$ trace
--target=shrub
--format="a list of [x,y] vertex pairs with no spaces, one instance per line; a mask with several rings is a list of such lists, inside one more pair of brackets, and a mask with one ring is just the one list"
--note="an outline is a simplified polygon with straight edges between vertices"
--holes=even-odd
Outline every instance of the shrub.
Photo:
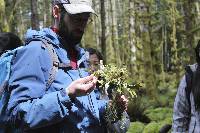
[[159,131],[159,123],[153,122],[150,123],[146,126],[145,127],[142,133],[158,133]]
[[130,125],[130,127],[127,133],[142,133],[143,130],[145,126],[143,123],[139,122],[132,122]]
[[172,109],[170,108],[157,108],[155,109],[149,109],[145,111],[145,114],[152,120],[150,121],[154,121],[157,122],[162,121],[167,118],[172,118]]

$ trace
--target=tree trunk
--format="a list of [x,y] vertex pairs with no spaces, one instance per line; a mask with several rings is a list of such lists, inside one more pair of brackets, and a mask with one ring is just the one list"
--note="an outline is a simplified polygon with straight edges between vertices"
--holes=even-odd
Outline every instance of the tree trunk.
[[185,23],[186,39],[186,48],[188,49],[187,56],[190,57],[189,64],[190,62],[190,64],[194,62],[195,58],[193,49],[194,45],[193,47],[194,42],[194,38],[193,34],[190,34],[189,31],[191,31],[193,27],[194,23],[193,13],[191,9],[194,7],[192,7],[193,1],[194,0],[189,0],[185,1],[183,5],[184,9],[185,13],[184,11],[185,16],[184,19]]
[[[94,29],[93,27],[93,33],[95,37],[95,45],[98,49],[100,46],[100,33],[99,28],[100,30],[100,24],[96,16],[94,16],[94,20],[93,25]],[[93,0],[93,5],[95,6],[93,6],[95,11],[97,12],[95,13],[99,13],[99,4],[98,6],[99,1]]]
[[133,70],[133,61],[135,61],[135,54],[134,56],[135,52],[135,48],[133,40],[134,40],[133,34],[135,33],[134,26],[134,19],[132,15],[132,11],[134,8],[134,3],[130,0],[129,1],[129,11],[128,15],[129,19],[129,23],[128,28],[129,26],[128,31],[128,36],[130,52],[128,63],[127,66],[128,64],[128,68],[132,74]]
[[104,0],[100,0],[100,4],[101,6],[100,10],[101,14],[101,49],[104,59],[105,64],[106,62],[106,55],[107,57],[106,52],[106,32],[105,17],[106,16],[105,9],[105,1]]
[[117,19],[116,12],[116,1],[114,0],[110,0],[110,9],[111,7],[110,12],[111,26],[110,24],[111,29],[110,27],[111,33],[110,37],[111,39],[111,43],[112,49],[114,53],[113,52],[113,56],[114,54],[112,62],[116,63],[117,65],[118,63],[119,55],[119,51],[117,50],[118,44],[118,38],[117,25],[117,21],[116,17]]
[[37,0],[31,0],[31,23],[32,29],[39,30],[39,18],[37,8]]
[[9,28],[6,15],[5,14],[6,11],[5,10],[6,6],[5,8],[5,1],[4,0],[0,0],[0,32],[4,32],[9,31]]
[[44,23],[44,27],[50,26],[52,22],[51,13],[51,8],[49,0],[43,0],[43,3],[44,7],[43,7],[45,11],[44,14],[44,19],[43,17],[44,20],[43,25]]

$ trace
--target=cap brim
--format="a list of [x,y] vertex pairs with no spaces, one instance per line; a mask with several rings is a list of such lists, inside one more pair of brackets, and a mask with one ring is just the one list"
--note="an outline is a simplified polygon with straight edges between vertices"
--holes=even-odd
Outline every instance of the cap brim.
[[66,11],[70,14],[75,14],[89,12],[90,13],[94,13],[95,15],[95,12],[92,8],[92,7],[88,5],[78,4],[63,4],[64,7]]

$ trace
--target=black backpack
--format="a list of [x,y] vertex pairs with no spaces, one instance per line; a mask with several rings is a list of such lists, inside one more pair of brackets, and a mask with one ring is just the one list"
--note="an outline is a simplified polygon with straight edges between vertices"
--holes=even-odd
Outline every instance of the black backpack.
[[189,104],[190,110],[191,108],[190,95],[192,88],[193,75],[194,75],[196,64],[192,65],[189,65],[185,67],[185,69],[186,73],[185,71],[186,85],[185,91],[186,93],[186,97]]

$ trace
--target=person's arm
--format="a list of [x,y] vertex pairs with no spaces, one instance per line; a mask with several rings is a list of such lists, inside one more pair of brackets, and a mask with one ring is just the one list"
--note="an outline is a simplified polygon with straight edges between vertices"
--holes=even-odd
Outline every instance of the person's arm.
[[173,117],[173,123],[172,128],[173,132],[179,133],[179,132],[183,133],[181,132],[186,132],[188,130],[190,118],[190,109],[186,94],[186,82],[185,75],[181,80],[180,84],[179,85],[175,100],[174,104]]
[[71,101],[68,95],[66,94],[65,89],[58,91],[46,94],[46,83],[43,69],[40,62],[45,62],[50,65],[51,61],[48,51],[43,49],[40,44],[32,42],[34,44],[30,44],[21,50],[19,50],[13,63],[11,71],[11,77],[9,83],[9,89],[11,92],[10,97],[7,108],[7,112],[9,117],[9,121],[11,125],[16,127],[21,126],[26,129],[42,127],[48,125],[59,122],[68,115],[71,105]]

